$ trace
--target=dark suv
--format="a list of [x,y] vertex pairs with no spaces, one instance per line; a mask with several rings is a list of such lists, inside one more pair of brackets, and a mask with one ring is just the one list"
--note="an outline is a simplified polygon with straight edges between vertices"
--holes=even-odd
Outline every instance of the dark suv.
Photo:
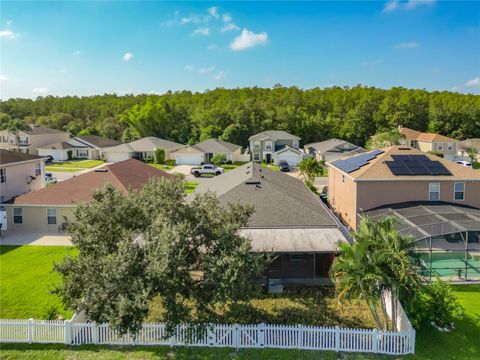
[[288,164],[285,160],[281,160],[278,164],[278,165],[280,169],[280,171],[285,172],[289,172],[290,169]]

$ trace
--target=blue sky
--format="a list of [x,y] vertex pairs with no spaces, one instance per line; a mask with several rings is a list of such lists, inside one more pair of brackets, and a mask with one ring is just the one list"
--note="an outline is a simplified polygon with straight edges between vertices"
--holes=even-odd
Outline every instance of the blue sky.
[[480,6],[478,2],[395,0],[391,1],[349,2],[128,2],[124,1],[88,2],[2,2],[0,23],[1,59],[0,68],[1,98],[53,95],[88,95],[108,93],[162,93],[168,90],[187,90],[201,91],[218,87],[256,86],[269,87],[277,83],[305,88],[362,84],[387,88],[395,86],[480,94]]

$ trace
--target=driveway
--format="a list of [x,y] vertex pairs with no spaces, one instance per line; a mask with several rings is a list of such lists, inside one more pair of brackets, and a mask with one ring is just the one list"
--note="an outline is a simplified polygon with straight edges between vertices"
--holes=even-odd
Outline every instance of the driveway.
[[[175,173],[179,173],[184,175],[185,176],[185,180],[189,182],[195,182],[200,183],[205,181],[209,181],[210,179],[214,177],[214,176],[209,175],[203,176],[201,176],[197,178],[193,176],[190,172],[192,168],[196,166],[188,165],[178,165],[176,166],[167,172],[174,174]],[[221,176],[223,175],[218,175]]]
[[26,245],[49,246],[72,246],[72,244],[69,237],[65,235],[54,232],[39,231],[13,230],[5,230],[1,232],[0,245]]

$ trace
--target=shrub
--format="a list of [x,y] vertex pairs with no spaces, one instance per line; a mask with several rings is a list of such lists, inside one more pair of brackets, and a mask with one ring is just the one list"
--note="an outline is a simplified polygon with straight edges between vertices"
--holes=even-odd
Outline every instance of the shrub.
[[71,150],[67,150],[67,154],[68,160],[72,160],[73,156],[73,151]]
[[223,164],[227,162],[227,158],[225,154],[215,154],[211,160],[211,163],[215,164],[213,165],[218,165]]
[[58,310],[57,305],[51,304],[47,309],[46,307],[43,318],[47,320],[54,320],[56,319],[58,314]]
[[165,161],[165,152],[163,149],[157,148],[154,151],[154,163],[157,164],[163,164]]

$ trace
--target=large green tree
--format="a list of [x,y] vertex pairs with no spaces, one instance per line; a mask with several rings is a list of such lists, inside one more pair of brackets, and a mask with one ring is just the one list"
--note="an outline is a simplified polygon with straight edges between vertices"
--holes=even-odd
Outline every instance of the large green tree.
[[247,224],[253,208],[242,205],[221,206],[213,193],[195,197],[191,202],[185,200],[185,184],[178,179],[153,181],[138,192],[125,196],[109,185],[102,191],[95,192],[91,203],[78,206],[75,211],[75,221],[68,227],[72,242],[79,251],[77,256],[68,257],[55,267],[63,279],[62,284],[57,290],[67,306],[76,311],[82,311],[92,320],[98,323],[108,322],[121,333],[137,333],[148,313],[148,306],[153,297],[160,296],[165,311],[164,316],[168,331],[172,332],[176,325],[183,323],[195,324],[201,328],[215,319],[214,306],[247,299],[257,292],[258,286],[255,280],[262,274],[265,264],[264,258],[251,252],[250,243],[238,235],[238,229]]

